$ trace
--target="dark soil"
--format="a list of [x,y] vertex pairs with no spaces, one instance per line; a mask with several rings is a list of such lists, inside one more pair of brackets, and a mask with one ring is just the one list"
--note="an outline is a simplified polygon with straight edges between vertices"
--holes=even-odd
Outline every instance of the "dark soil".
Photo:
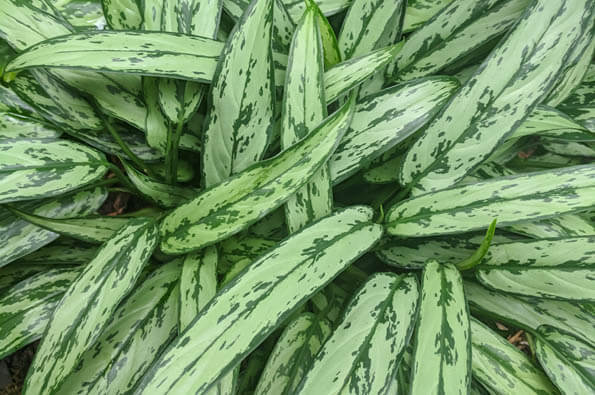
[[0,361],[0,395],[12,395],[21,394],[23,385],[29,368],[32,362],[38,343],[36,342],[23,348],[1,360]]

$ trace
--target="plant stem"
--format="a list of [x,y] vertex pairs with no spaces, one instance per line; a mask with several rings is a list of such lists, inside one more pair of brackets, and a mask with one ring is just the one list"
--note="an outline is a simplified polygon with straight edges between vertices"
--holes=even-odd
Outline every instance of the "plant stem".
[[113,138],[130,160],[136,164],[140,169],[145,170],[150,177],[157,178],[153,172],[149,166],[148,166],[135,154],[132,151],[124,141],[109,121],[104,115],[100,113],[100,115],[106,128],[107,128]]
[[184,124],[182,115],[180,115],[174,133],[168,139],[168,144],[166,156],[166,182],[170,184],[174,184],[177,180],[178,149],[180,139]]

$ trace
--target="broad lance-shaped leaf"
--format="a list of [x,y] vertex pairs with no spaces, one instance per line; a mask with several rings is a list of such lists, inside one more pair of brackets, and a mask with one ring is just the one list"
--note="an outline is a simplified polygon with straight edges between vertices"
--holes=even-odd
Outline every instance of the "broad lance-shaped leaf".
[[535,331],[540,325],[549,325],[579,337],[586,342],[593,343],[592,331],[595,324],[594,314],[576,302],[559,301],[541,298],[523,297],[490,290],[475,283],[465,281],[464,286],[465,294],[471,311],[475,314],[492,318],[504,323],[508,323],[518,328]]
[[556,390],[541,370],[537,369],[525,355],[502,337],[495,333],[475,318],[471,318],[472,365],[473,377],[493,393],[502,394],[549,394],[556,393]]
[[595,133],[595,64],[591,64],[580,85],[574,90],[570,96],[559,105],[556,107],[568,114],[576,121],[582,124],[591,131]]
[[175,33],[155,32],[110,31],[85,31],[47,40],[33,46],[14,59],[7,67],[7,72],[37,67],[54,68],[66,68],[110,72],[122,72],[194,80],[200,82],[210,82],[222,49],[222,43],[208,38]]
[[129,179],[143,196],[161,206],[167,208],[173,208],[187,202],[198,194],[198,190],[192,188],[166,184],[151,178],[133,168],[131,165],[124,163],[124,168]]
[[497,217],[499,226],[505,226],[526,221],[546,218],[587,209],[595,205],[595,165],[585,165],[499,178],[429,193],[400,202],[393,206],[387,214],[387,229],[390,234],[397,236],[415,237],[457,233],[480,229]]
[[277,394],[282,395],[294,394],[298,385],[312,363],[318,352],[332,331],[331,327],[327,321],[318,317],[311,313],[304,313],[288,324],[275,346],[260,377],[256,390],[255,395]]
[[[153,2],[156,8],[161,5],[161,23],[160,30],[180,33],[216,39],[222,4],[221,0],[200,1],[196,0],[179,1],[175,0],[144,1],[145,13],[153,10],[147,10]],[[174,80],[167,78],[158,80],[159,88],[159,102],[164,113],[173,123],[185,122],[192,116],[202,99],[205,87],[195,82]],[[145,15],[145,26],[148,19]]]
[[595,348],[570,334],[549,326],[540,326],[535,337],[536,355],[543,369],[555,385],[565,394],[588,394],[595,386]]
[[241,19],[235,26],[222,52],[212,84],[210,100],[211,105],[205,130],[202,157],[202,171],[205,178],[205,185],[210,188],[262,159],[269,142],[272,131],[275,94],[274,72],[271,43],[271,37],[273,14],[273,0],[254,0],[246,10]]
[[351,120],[353,112],[353,100],[349,100],[339,111],[329,117],[304,139],[272,159],[260,162],[218,185],[205,191],[191,201],[177,208],[164,218],[160,228],[161,238],[161,248],[164,252],[172,254],[188,252],[220,241],[240,231],[280,206],[312,177],[326,162],[346,130]]
[[[319,124],[327,115],[323,78],[323,56],[316,11],[313,7],[309,7],[296,28],[291,45],[285,82],[281,124],[281,149],[287,149],[303,138]],[[308,223],[327,215],[332,211],[332,194],[328,164],[324,164],[318,172],[313,175],[309,183],[299,190],[288,201],[285,207],[287,225],[291,234],[298,230]]]
[[249,266],[220,291],[186,330],[177,339],[145,375],[136,393],[170,392],[175,393],[200,393],[205,391],[220,377],[228,372],[255,348],[301,304],[309,298],[375,244],[382,234],[382,227],[372,223],[372,210],[365,207],[351,207],[333,214],[296,233]]
[[[451,264],[455,265],[470,257],[480,246],[483,241],[483,235],[475,233],[439,238],[436,237],[420,239],[404,239],[394,238],[382,244],[376,251],[376,255],[380,260],[389,265],[400,268],[415,269],[423,269],[428,261],[440,259],[441,264]],[[516,241],[514,237],[499,234],[494,236],[492,243],[492,248],[499,243],[507,243],[512,241]]]
[[400,50],[402,43],[379,49],[356,58],[353,58],[338,64],[327,70],[324,75],[325,96],[328,103],[331,103],[347,90],[357,86],[366,80],[377,71],[381,70],[383,66],[387,65],[394,57],[396,53]]
[[583,237],[524,241],[493,245],[484,258],[483,262],[477,268],[476,277],[486,287],[506,292],[529,296],[574,300],[595,301],[595,292],[593,272],[592,268],[595,263],[595,236]]
[[57,393],[80,394],[96,393],[123,394],[131,391],[136,382],[149,367],[151,362],[177,334],[178,324],[178,280],[180,276],[181,264],[178,260],[157,268],[118,308],[110,318],[110,322],[101,333],[98,339],[83,353],[77,366],[63,382]]
[[102,178],[108,169],[106,160],[103,154],[83,145],[65,140],[18,140],[0,140],[0,203],[4,203],[55,196],[79,188]]
[[527,136],[536,135],[566,141],[589,142],[595,142],[595,133],[590,131],[586,128],[572,119],[566,114],[549,106],[541,105],[536,108],[514,132],[508,137],[511,139]]
[[397,80],[403,81],[436,73],[474,51],[479,47],[507,31],[520,16],[531,0],[458,0],[445,7],[433,18],[421,28],[414,32],[406,41],[402,49],[391,66],[395,68],[393,75]]
[[119,303],[133,287],[135,282],[157,243],[157,229],[153,220],[135,220],[121,230],[100,249],[96,257],[86,266],[84,271],[68,289],[56,308],[49,323],[37,352],[26,381],[24,394],[38,393],[40,387],[50,393],[58,390],[59,386],[69,373],[73,371],[84,353],[100,335],[102,331],[110,321]]
[[[216,246],[210,246],[198,252],[186,255],[183,261],[182,271],[179,282],[180,291],[179,302],[179,333],[183,332],[194,320],[215,295],[217,291],[217,277],[218,255]],[[233,389],[237,378],[234,370],[224,376],[213,385],[206,395],[210,395],[233,394]]]
[[[51,98],[54,107],[58,108],[64,117],[64,121],[72,127],[81,128],[101,129],[103,125],[92,105],[86,100],[76,93],[71,92],[62,82],[93,97],[109,114],[129,122],[138,127],[144,120],[144,107],[136,88],[140,86],[140,81],[132,76],[118,76],[93,73],[82,73],[75,70],[55,69],[50,71],[36,70],[34,74]],[[64,22],[64,18],[60,14],[49,15],[55,9],[49,6],[42,0],[35,3],[10,0],[4,2],[0,16],[0,32],[15,49],[22,51],[46,39],[70,34],[73,28]],[[42,12],[37,8],[44,5],[48,8]],[[55,118],[55,114],[49,113]]]
[[334,394],[375,394],[386,393],[412,331],[416,315],[419,292],[415,276],[400,276],[390,273],[380,273],[371,277],[355,295],[346,309],[343,320],[319,352],[311,368],[306,374],[298,389],[297,394],[313,394],[324,388],[325,393]]
[[441,264],[436,261],[430,261],[424,268],[420,304],[419,318],[417,322],[412,370],[410,394],[427,394],[434,393],[455,394],[466,393],[471,381],[470,365],[471,361],[471,340],[468,311],[463,291],[463,285],[461,276],[455,266],[450,264]]
[[414,0],[412,1],[408,1],[405,13],[403,30],[406,32],[414,30],[418,28],[440,11],[440,10],[453,1],[454,0]]
[[134,30],[140,28],[142,21],[142,15],[139,8],[139,3],[135,0],[101,0],[106,21],[113,30]]
[[27,255],[19,260],[17,264],[38,265],[62,266],[63,265],[81,265],[86,264],[92,260],[96,254],[97,248],[73,239],[61,238],[54,242],[34,252]]
[[[514,29],[499,45],[480,66],[480,70],[461,88],[408,152],[402,165],[400,175],[401,184],[413,189],[416,194],[428,191],[444,189],[458,182],[485,160],[549,92],[566,58],[583,35],[590,34],[594,19],[595,5],[593,0],[578,0],[570,7],[560,1],[539,0],[534,2],[527,10]],[[545,24],[541,22],[546,19],[551,22]]]
[[62,132],[49,123],[28,115],[24,115],[13,112],[0,112],[0,139],[56,139],[60,137]]
[[217,249],[213,246],[204,249],[196,253],[189,254],[184,258],[183,265],[182,274],[180,278],[180,314],[179,318],[180,324],[180,332],[184,331],[200,312],[216,294],[217,290],[217,268],[218,256]]
[[[338,40],[338,45],[344,59],[349,59],[392,44],[400,38],[404,11],[407,2],[403,0],[386,1],[380,0],[355,0],[351,5],[343,22]],[[380,90],[384,84],[384,69],[376,74],[360,88],[359,96],[363,97],[376,92]]]
[[350,127],[332,156],[329,163],[332,182],[336,184],[344,180],[358,171],[366,167],[375,159],[379,157],[418,130],[436,114],[458,87],[456,80],[446,77],[428,77],[388,88],[359,100],[356,105],[355,112]]
[[31,223],[56,233],[90,243],[102,243],[113,237],[116,232],[131,220],[124,218],[105,217],[83,218],[51,218],[39,216],[25,212],[13,207],[7,207],[7,209],[17,216]]
[[[29,254],[59,238],[58,234],[39,227],[29,222],[19,218],[4,208],[0,208],[0,267]],[[55,198],[13,205],[21,210],[45,217],[62,217],[72,215],[92,215],[101,206],[107,197],[107,191],[103,188],[92,188],[92,189],[75,192]]]
[[53,311],[63,294],[80,273],[82,269],[74,268],[72,269],[51,269],[32,276],[20,282],[3,292],[0,301],[0,358],[3,358],[22,347],[39,339],[43,333]]

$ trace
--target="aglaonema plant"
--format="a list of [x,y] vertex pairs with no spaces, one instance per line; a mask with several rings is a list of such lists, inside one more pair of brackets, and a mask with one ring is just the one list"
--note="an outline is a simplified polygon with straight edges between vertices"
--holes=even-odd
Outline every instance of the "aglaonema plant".
[[588,394],[595,389],[595,274],[595,63],[595,0],[329,0],[294,2],[279,0],[88,0],[0,0],[0,358],[7,358],[39,340],[21,392],[25,394],[485,394]]

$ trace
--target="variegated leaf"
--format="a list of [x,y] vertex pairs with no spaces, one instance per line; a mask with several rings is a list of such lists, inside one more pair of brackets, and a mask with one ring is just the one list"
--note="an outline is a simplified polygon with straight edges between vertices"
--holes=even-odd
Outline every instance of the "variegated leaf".
[[592,311],[587,310],[577,302],[556,301],[541,298],[523,297],[489,290],[475,283],[465,281],[464,286],[465,293],[471,312],[499,320],[504,323],[508,323],[516,327],[535,331],[540,325],[549,325],[579,337],[586,342],[593,343],[592,332],[595,325],[595,319]]
[[[591,0],[580,0],[567,7],[565,2],[540,0],[532,3],[511,32],[480,66],[480,70],[463,86],[408,152],[401,168],[400,176],[401,184],[410,186],[416,194],[447,188],[458,182],[485,160],[549,92],[561,70],[566,58],[584,35],[590,35],[594,21],[595,3]],[[551,22],[542,24],[545,17]]]
[[535,341],[536,355],[543,369],[555,385],[565,394],[580,395],[590,393],[595,386],[595,347],[591,344],[587,344],[568,333],[549,326],[540,326]]
[[328,322],[310,313],[304,313],[288,324],[275,346],[263,370],[254,395],[265,395],[270,394],[287,395],[295,393],[297,386],[313,362],[316,355],[332,331]]
[[419,293],[416,279],[412,276],[399,276],[387,273],[380,273],[371,277],[355,295],[346,309],[343,320],[319,352],[311,368],[306,374],[298,389],[298,394],[312,394],[323,388],[327,394],[374,394],[385,393],[389,387],[406,345],[413,330],[413,325],[416,315]]
[[281,205],[302,186],[324,165],[335,148],[351,120],[353,112],[353,101],[351,100],[338,111],[328,118],[304,139],[274,158],[256,164],[226,181],[202,193],[191,201],[179,207],[165,217],[160,227],[161,239],[161,249],[167,253],[182,253],[196,250],[219,241],[240,231]]
[[[122,72],[193,80],[201,82],[210,82],[222,49],[222,43],[207,38],[182,34],[161,32],[103,31],[85,31],[44,41],[24,51],[7,66],[7,72],[36,67],[57,68],[65,67],[84,70],[110,72]],[[91,52],[93,56],[84,55]]]
[[142,23],[142,15],[140,11],[138,0],[101,0],[106,21],[113,30],[135,30],[140,28]]
[[441,264],[434,260],[429,262],[424,268],[420,303],[419,320],[417,322],[410,389],[410,394],[431,394],[435,393],[452,394],[465,394],[470,386],[471,378],[471,338],[468,311],[463,290],[462,278],[455,266],[450,264]]
[[56,305],[64,293],[81,272],[79,268],[71,269],[50,269],[34,275],[20,282],[3,292],[0,301],[0,358],[3,358],[22,347],[40,338]]
[[137,389],[138,393],[168,392],[199,393],[205,391],[220,377],[228,372],[269,335],[298,306],[310,297],[367,250],[382,236],[382,226],[371,223],[372,211],[364,207],[352,207],[333,214],[296,233],[281,243],[274,249],[253,263],[216,295],[189,327],[178,338],[145,375],[141,384]]
[[[119,303],[133,287],[135,282],[157,243],[157,228],[152,220],[135,220],[121,230],[101,248],[93,261],[88,264],[83,272],[68,289],[55,310],[38,349],[25,385],[25,394],[37,393],[40,387],[49,392],[56,391],[69,373],[74,369],[86,350],[100,336],[102,329],[106,327]],[[108,288],[110,293],[105,294]]]
[[121,394],[130,393],[136,382],[150,366],[150,362],[161,352],[177,332],[178,302],[178,280],[180,276],[181,264],[174,261],[158,268],[123,302],[113,314],[111,321],[103,330],[100,336],[83,354],[76,368],[64,381],[57,393],[80,394],[98,393]]
[[473,376],[492,393],[499,394],[539,394],[543,395],[556,393],[555,388],[541,370],[537,369],[523,353],[477,320],[472,317],[471,321],[472,363]]
[[167,184],[151,178],[135,169],[129,164],[124,164],[128,178],[143,196],[161,206],[167,208],[173,208],[185,203],[197,195],[199,191],[193,188]]
[[486,287],[506,292],[529,296],[575,300],[595,301],[595,278],[593,274],[593,266],[595,262],[595,236],[583,237],[522,241],[493,245],[476,272],[477,279]]
[[[29,222],[19,218],[4,208],[0,208],[0,267],[37,250],[57,239],[60,235],[39,227]],[[57,198],[19,204],[14,206],[21,210],[45,217],[63,217],[71,215],[86,215],[93,214],[103,203],[107,197],[107,191],[102,188],[91,188],[93,189],[68,194]]]
[[453,1],[454,0],[408,0],[404,20],[404,24],[403,31],[411,31],[418,28],[440,11],[440,10]]
[[33,224],[53,232],[87,242],[100,244],[111,239],[118,230],[127,224],[130,220],[125,218],[105,217],[77,218],[51,218],[40,216],[25,212],[13,207],[6,207],[15,215]]
[[595,165],[585,165],[499,178],[429,193],[406,200],[393,206],[387,214],[387,230],[391,235],[414,237],[456,233],[477,230],[497,217],[500,227],[531,220],[537,220],[586,209],[595,205]]
[[520,16],[531,0],[459,0],[449,4],[420,29],[414,32],[408,39],[392,65],[394,68],[393,75],[397,80],[404,81],[433,74],[445,68],[477,50],[480,46],[501,35],[509,29]]
[[0,203],[4,203],[55,196],[84,186],[102,178],[108,169],[105,157],[101,153],[83,145],[65,140],[29,140],[31,139],[0,140]]
[[205,129],[202,157],[202,170],[206,186],[210,187],[245,169],[262,159],[270,140],[270,136],[272,132],[275,91],[271,38],[273,11],[273,0],[254,0],[246,10],[231,34],[224,48],[214,76],[210,96],[211,104]]
[[595,133],[589,130],[572,119],[567,115],[560,111],[548,106],[541,105],[536,108],[514,132],[508,137],[511,139],[527,136],[536,135],[566,141],[591,142],[595,142]]
[[65,238],[59,238],[58,240],[38,250],[27,255],[19,260],[17,264],[36,265],[81,265],[86,264],[92,260],[96,254],[97,248],[88,244],[79,242],[78,240]]
[[[281,123],[281,149],[287,149],[306,136],[311,131],[327,116],[323,77],[323,54],[317,19],[317,12],[313,7],[309,7],[295,30],[290,50],[284,90],[283,109]],[[332,193],[328,167],[326,163],[311,179],[309,183],[296,192],[288,201],[285,207],[287,224],[290,233],[297,231],[308,223],[327,215],[332,211]]]
[[385,89],[358,101],[350,127],[329,162],[332,181],[336,184],[344,180],[358,171],[366,167],[374,160],[417,131],[435,115],[446,102],[452,93],[459,87],[455,80],[445,77],[429,77]]

